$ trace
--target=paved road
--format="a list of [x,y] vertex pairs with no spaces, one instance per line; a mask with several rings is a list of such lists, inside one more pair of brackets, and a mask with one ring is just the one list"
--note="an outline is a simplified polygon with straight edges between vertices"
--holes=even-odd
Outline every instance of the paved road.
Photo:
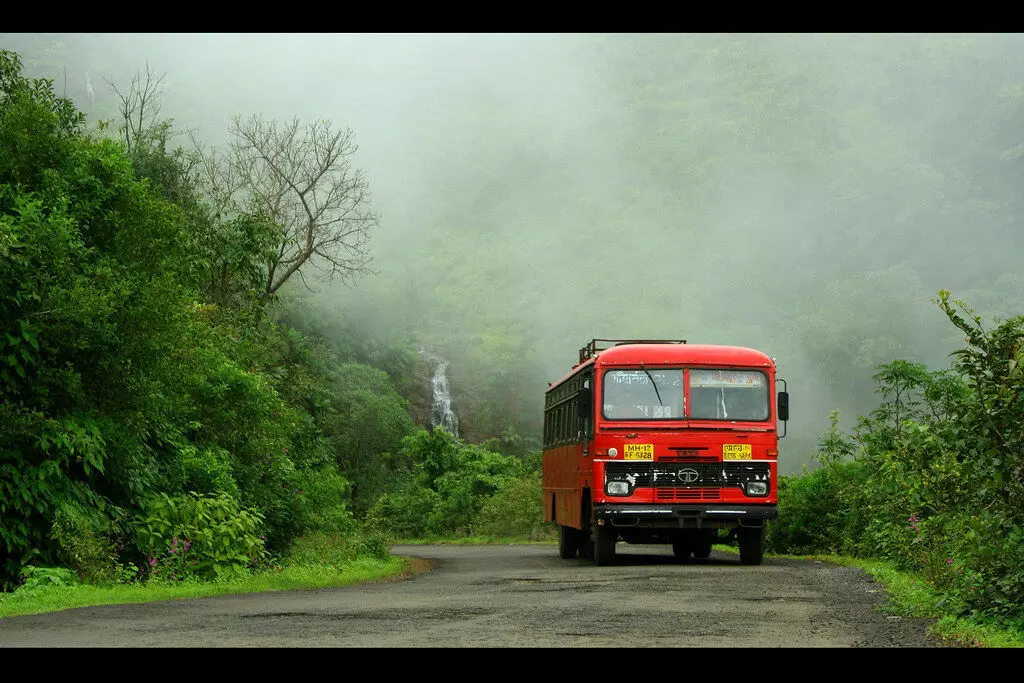
[[634,546],[618,544],[618,565],[600,568],[585,560],[560,560],[553,546],[395,546],[393,553],[427,559],[431,568],[405,580],[310,591],[284,591],[132,605],[90,607],[0,620],[0,646],[81,647],[312,647],[606,647],[936,647],[940,644],[926,635],[927,620],[888,617],[874,609],[884,600],[881,587],[859,570],[813,562],[768,558],[758,568],[740,565],[736,556],[716,552],[707,563],[676,564],[665,546]]

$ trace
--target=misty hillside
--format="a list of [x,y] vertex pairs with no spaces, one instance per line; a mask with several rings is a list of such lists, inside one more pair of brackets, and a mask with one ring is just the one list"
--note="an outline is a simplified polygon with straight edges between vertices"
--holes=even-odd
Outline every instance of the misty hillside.
[[[281,292],[289,318],[344,338],[392,340],[448,359],[455,411],[467,438],[481,441],[510,427],[526,435],[539,434],[543,389],[570,368],[579,348],[593,337],[655,337],[755,347],[775,357],[791,393],[793,418],[780,453],[783,473],[806,464],[832,408],[840,408],[846,425],[875,406],[873,371],[878,364],[902,358],[942,369],[961,340],[931,300],[944,287],[989,317],[1012,315],[1024,308],[1024,233],[1020,226],[1024,139],[1017,121],[1024,111],[1024,38],[1018,35],[320,35],[281,36],[229,35],[3,34],[0,47],[21,52],[29,76],[46,76],[86,114],[89,124],[117,117],[117,98],[107,81],[122,87],[147,64],[166,77],[161,116],[172,118],[178,144],[190,146],[186,130],[210,147],[225,144],[231,114],[328,119],[351,130],[381,224],[368,244],[374,271],[345,286],[317,283],[315,296],[294,282]],[[430,378],[422,372],[395,383],[415,402]]]

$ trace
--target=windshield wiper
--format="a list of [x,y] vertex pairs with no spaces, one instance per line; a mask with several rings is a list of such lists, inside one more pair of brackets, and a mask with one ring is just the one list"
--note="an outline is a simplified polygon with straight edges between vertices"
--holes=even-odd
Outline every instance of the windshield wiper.
[[649,372],[641,362],[640,366],[650,380],[654,389],[660,405],[665,406],[660,396],[656,383],[653,378]]

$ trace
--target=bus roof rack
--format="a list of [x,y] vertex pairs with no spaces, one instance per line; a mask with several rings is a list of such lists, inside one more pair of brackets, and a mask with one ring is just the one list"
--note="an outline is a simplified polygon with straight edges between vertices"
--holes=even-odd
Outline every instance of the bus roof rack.
[[687,340],[661,340],[639,339],[592,339],[589,343],[580,349],[579,354],[579,362],[581,363],[594,356],[600,351],[616,346],[626,344],[685,344]]

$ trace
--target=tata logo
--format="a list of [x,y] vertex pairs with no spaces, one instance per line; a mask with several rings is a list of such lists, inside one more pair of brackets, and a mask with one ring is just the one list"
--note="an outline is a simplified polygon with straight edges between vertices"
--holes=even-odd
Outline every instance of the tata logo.
[[696,482],[699,478],[699,473],[695,470],[691,468],[685,468],[678,471],[677,478],[682,482],[688,484]]

